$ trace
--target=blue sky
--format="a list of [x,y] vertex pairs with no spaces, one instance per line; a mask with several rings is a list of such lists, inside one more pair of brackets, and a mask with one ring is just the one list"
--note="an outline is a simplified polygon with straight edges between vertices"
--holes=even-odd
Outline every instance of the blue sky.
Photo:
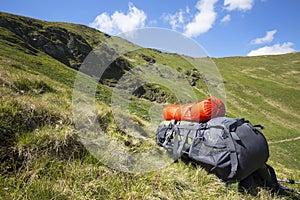
[[190,0],[186,1],[172,0],[132,0],[128,1],[124,0],[112,0],[108,1],[100,0],[88,0],[84,1],[70,0],[25,0],[0,0],[0,11],[21,15],[49,21],[69,22],[87,25],[113,35],[123,32],[138,28],[151,27],[158,27],[165,28],[179,32],[199,43],[207,52],[209,56],[216,57],[239,56],[250,56],[272,54],[279,54],[300,51],[300,0],[294,0]]

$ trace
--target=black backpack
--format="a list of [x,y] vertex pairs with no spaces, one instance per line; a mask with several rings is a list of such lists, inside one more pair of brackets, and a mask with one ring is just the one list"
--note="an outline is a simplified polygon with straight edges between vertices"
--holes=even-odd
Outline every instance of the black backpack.
[[281,186],[278,182],[274,169],[270,166],[266,164],[269,156],[269,151],[267,142],[264,136],[259,129],[265,128],[260,125],[253,125],[248,121],[242,118],[216,117],[204,123],[200,123],[183,121],[165,121],[160,124],[157,130],[156,137],[157,144],[165,148],[176,161],[180,158],[187,160],[200,165],[205,168],[208,172],[213,173],[228,184],[234,183],[238,183],[239,189],[252,194],[257,194],[259,187],[263,187],[279,194],[285,194],[285,191],[300,193]]
[[193,161],[200,164],[210,172],[215,174],[223,180],[242,180],[264,165],[269,157],[269,152],[267,142],[262,133],[254,126],[249,122],[241,118],[236,119],[224,117],[216,117],[205,123],[179,122],[172,121],[168,124],[161,124],[158,128],[156,138],[159,145],[172,152],[174,160],[177,161],[182,155],[186,156]]

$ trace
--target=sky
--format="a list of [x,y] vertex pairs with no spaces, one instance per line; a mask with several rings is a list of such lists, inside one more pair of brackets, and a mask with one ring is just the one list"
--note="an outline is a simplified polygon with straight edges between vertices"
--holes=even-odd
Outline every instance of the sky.
[[191,39],[203,47],[209,56],[214,57],[243,56],[251,56],[275,54],[281,54],[300,51],[300,0],[190,0],[185,1],[175,0],[111,0],[107,1],[101,0],[87,0],[83,1],[73,0],[0,0],[0,11],[34,18],[49,21],[67,22],[86,25],[92,27],[109,34],[114,35],[138,29],[153,27],[171,30]]

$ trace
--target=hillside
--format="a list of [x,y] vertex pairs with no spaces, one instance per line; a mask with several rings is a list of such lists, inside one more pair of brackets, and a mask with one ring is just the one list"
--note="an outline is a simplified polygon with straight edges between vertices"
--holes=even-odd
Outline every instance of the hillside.
[[[287,197],[272,197],[264,189],[256,196],[238,193],[233,189],[226,188],[222,182],[199,167],[195,168],[182,162],[172,164],[167,168],[151,172],[138,174],[122,172],[110,168],[100,162],[89,152],[78,138],[73,115],[73,89],[79,67],[90,52],[110,36],[85,26],[74,24],[47,22],[0,12],[0,158],[1,162],[0,167],[1,178],[0,187],[0,199],[197,199],[286,199]],[[276,56],[244,57],[234,57],[213,59],[221,74],[226,92],[227,114],[232,117],[245,117],[255,124],[263,124],[265,128],[264,133],[269,142],[271,155],[269,162],[275,169],[280,178],[300,180],[300,147],[299,143],[300,95],[300,52]],[[193,69],[183,56],[165,53],[157,50],[140,48],[115,60],[109,67],[97,85],[95,97],[96,117],[105,133],[112,138],[117,138],[118,143],[131,151],[145,151],[157,147],[153,145],[154,138],[149,142],[128,135],[114,119],[111,104],[111,96],[119,78],[138,65],[153,66],[169,66],[182,74],[187,80],[198,98],[202,99],[208,95],[207,81],[201,72]],[[155,111],[167,104],[177,102],[176,96],[167,88],[158,84],[148,84],[138,88],[130,100],[128,116],[143,127],[152,123],[148,110]],[[134,45],[123,40],[128,45]]]

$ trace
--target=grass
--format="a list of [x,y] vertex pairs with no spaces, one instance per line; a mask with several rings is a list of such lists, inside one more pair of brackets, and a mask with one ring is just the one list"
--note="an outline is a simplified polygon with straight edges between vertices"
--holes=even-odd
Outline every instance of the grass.
[[[81,143],[76,129],[72,111],[72,94],[77,72],[42,52],[35,49],[28,49],[21,39],[6,29],[1,28],[0,49],[0,149],[0,199],[236,199],[288,199],[293,197],[272,195],[266,190],[261,190],[257,196],[241,193],[227,187],[218,179],[201,168],[181,162],[173,163],[164,169],[146,173],[127,173],[112,169],[97,160]],[[232,117],[245,117],[255,124],[260,123],[266,127],[264,133],[270,143],[270,157],[269,162],[275,169],[279,178],[300,180],[299,157],[299,140],[284,142],[279,141],[286,139],[292,139],[299,136],[299,120],[300,116],[299,101],[299,76],[300,70],[299,53],[276,56],[248,57],[247,58],[237,57],[213,59],[218,67],[223,78],[227,97],[227,114]],[[107,136],[116,140],[117,144],[132,152],[142,152],[158,147],[154,144],[155,136],[149,135],[150,140],[141,140],[133,136],[114,118],[111,97],[114,88],[98,84],[95,93],[95,118]],[[124,55],[132,66],[147,65],[148,57],[156,60],[152,67],[169,66],[172,72],[182,73],[189,81],[199,76],[196,85],[191,88],[199,99],[207,97],[208,91],[202,72],[193,75],[193,68],[184,57],[148,49],[141,49]],[[143,127],[153,124],[157,125],[162,119],[158,113],[168,103],[172,103],[177,90],[171,88],[161,80],[159,84],[147,85],[146,90],[148,96],[152,95],[158,87],[165,87],[166,96],[171,97],[167,103],[159,103],[135,97],[126,100],[129,112],[119,114],[126,120]],[[45,27],[60,27],[80,35],[93,46],[108,36],[86,27],[72,24],[43,22],[38,20],[33,22]],[[26,20],[20,17],[1,13],[2,17],[12,17],[16,20]],[[158,80],[155,73],[147,73],[149,80]],[[99,34],[99,38],[95,39],[94,34]],[[82,88],[81,92],[91,88]],[[85,101],[82,95],[80,100]]]

